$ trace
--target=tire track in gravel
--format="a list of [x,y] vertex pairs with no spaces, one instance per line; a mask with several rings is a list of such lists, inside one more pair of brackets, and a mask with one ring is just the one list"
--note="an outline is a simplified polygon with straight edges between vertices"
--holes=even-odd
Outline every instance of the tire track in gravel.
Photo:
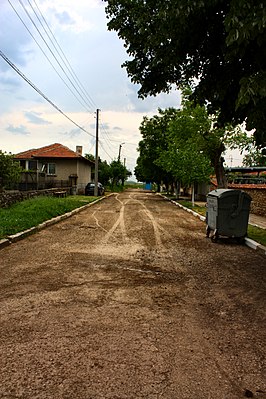
[[[103,244],[107,244],[110,239],[118,228],[120,228],[122,235],[122,242],[127,244],[130,240],[128,236],[126,231],[125,218],[125,212],[126,206],[130,201],[135,202],[141,205],[143,209],[142,212],[146,215],[152,226],[154,232],[155,246],[162,249],[164,248],[161,237],[161,231],[170,238],[170,234],[156,221],[151,211],[147,208],[143,202],[135,198],[132,198],[132,195],[129,195],[129,198],[124,201],[121,201],[118,193],[115,198],[121,205],[118,219],[116,221],[111,228],[104,237],[101,242]],[[97,221],[95,214],[94,217]]]
[[142,206],[144,212],[152,224],[153,229],[155,238],[156,246],[162,249],[164,248],[161,237],[161,231],[166,236],[171,239],[171,235],[155,220],[155,218],[152,213],[145,205],[143,202],[135,198],[131,198],[133,197],[130,195],[130,199],[138,203]]
[[129,241],[129,239],[126,233],[125,221],[124,217],[125,211],[125,206],[128,202],[128,198],[125,202],[123,202],[118,198],[119,194],[118,193],[115,197],[115,198],[121,205],[121,206],[118,219],[116,221],[111,228],[106,234],[102,240],[101,243],[103,244],[107,244],[110,238],[117,229],[118,228],[120,228],[122,236],[122,242],[125,243]]

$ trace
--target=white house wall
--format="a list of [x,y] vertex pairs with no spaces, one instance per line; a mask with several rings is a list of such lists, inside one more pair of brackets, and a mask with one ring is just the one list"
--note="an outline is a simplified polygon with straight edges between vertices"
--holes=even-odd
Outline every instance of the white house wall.
[[77,175],[77,192],[83,193],[85,188],[86,184],[91,181],[91,165],[88,163],[78,159],[49,159],[44,162],[51,163],[56,163],[56,174],[53,180],[59,181],[64,180],[69,180],[69,176],[73,175]]
[[80,193],[84,193],[85,187],[89,181],[90,183],[91,181],[91,167],[89,164],[82,161],[78,160],[77,165],[77,173],[78,177],[77,184],[77,192]]

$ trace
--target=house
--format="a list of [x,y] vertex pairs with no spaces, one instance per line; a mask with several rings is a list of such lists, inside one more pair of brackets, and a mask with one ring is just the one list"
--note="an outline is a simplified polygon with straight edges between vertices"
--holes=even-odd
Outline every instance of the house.
[[92,169],[94,169],[94,162],[82,156],[82,146],[76,146],[76,152],[61,144],[57,143],[47,146],[22,152],[15,155],[14,159],[20,162],[20,164],[23,170],[19,187],[22,190],[40,189],[56,187],[70,187],[72,192],[81,194],[84,193],[86,184],[92,180]]

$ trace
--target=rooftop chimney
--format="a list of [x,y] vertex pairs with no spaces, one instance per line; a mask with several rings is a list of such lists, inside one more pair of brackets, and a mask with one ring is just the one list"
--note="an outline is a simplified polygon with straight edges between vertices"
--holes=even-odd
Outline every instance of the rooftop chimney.
[[76,146],[76,152],[77,154],[82,155],[82,146]]

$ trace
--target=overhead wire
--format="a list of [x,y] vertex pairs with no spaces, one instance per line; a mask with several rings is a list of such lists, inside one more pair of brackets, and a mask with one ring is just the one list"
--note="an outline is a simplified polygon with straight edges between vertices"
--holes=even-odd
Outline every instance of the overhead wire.
[[108,157],[112,160],[115,158],[111,156],[110,155],[104,148],[101,142],[99,141],[100,146],[105,153],[106,153]]
[[37,31],[39,35],[52,55],[54,59],[71,85],[82,100],[83,104],[81,102],[74,92],[73,91],[57,71],[53,65],[51,61],[39,44],[19,14],[10,0],[8,0],[9,3],[12,7],[16,14],[19,18],[23,24],[45,56],[48,61],[52,66],[55,71],[60,78],[80,103],[88,112],[92,112],[91,108],[88,105],[84,98],[77,89],[72,80],[70,79],[65,70],[57,58],[55,54],[49,45],[41,32],[22,1],[23,0],[19,0],[19,2],[23,9],[26,14]]
[[[33,1],[44,23],[41,20],[33,6],[30,0],[27,0],[29,5],[39,22],[47,36],[55,51],[56,52],[53,51],[43,36],[38,27],[26,8],[22,0],[18,0],[20,4],[47,47],[60,68],[82,100],[82,104],[73,91],[61,76],[52,63],[19,14],[13,5],[10,0],[8,1],[12,8],[42,52],[57,74],[60,78],[83,107],[88,111],[87,107],[93,106],[97,107],[93,100],[87,92],[74,71],[61,47],[55,37],[35,0]],[[38,88],[1,52],[2,58],[29,84],[47,101],[56,109],[80,129],[93,137],[96,137],[74,121],[69,117],[45,95]],[[116,146],[111,142],[116,142],[118,143],[122,140],[115,140],[110,137],[108,132],[102,124],[100,125],[105,139],[105,144],[111,152],[115,152],[112,147]],[[66,71],[58,60],[55,52],[59,57],[66,68],[72,79],[67,75]],[[102,150],[107,154],[110,159],[113,159],[103,146],[103,142],[100,143]],[[77,89],[72,80],[73,79],[80,90]],[[131,145],[136,145],[135,143],[124,142]],[[46,25],[47,29],[45,28],[44,24]]]
[[[71,75],[75,82],[77,84],[81,91],[92,107],[96,107],[97,109],[97,106],[90,95],[89,94],[75,72],[67,58],[67,57],[64,52],[50,28],[42,12],[38,6],[35,0],[33,0],[34,3],[43,21],[47,28],[47,30],[41,21],[33,7],[31,2],[28,0],[28,2],[33,11],[44,30],[49,38],[54,48],[62,61]],[[54,41],[56,43],[56,47],[54,43]],[[48,28],[49,34],[47,31]],[[53,39],[50,38],[52,37]]]
[[16,65],[12,63],[6,55],[0,50],[0,55],[4,60],[7,64],[9,64],[14,71],[19,75],[40,95],[49,103],[59,112],[63,115],[77,127],[86,133],[93,137],[95,136],[89,132],[82,127],[73,120],[67,115],[57,106],[36,86],[22,73]]
[[109,137],[109,136],[106,132],[106,131],[101,129],[101,137],[105,138],[106,142],[106,144],[107,142],[110,149],[112,148],[110,147],[114,147],[114,143],[113,145]]
[[[124,140],[125,139],[120,140],[111,139],[109,133],[105,127],[100,124],[100,125],[102,128],[102,134],[101,136],[105,138],[105,142],[103,143],[101,143],[103,149],[103,145],[107,145],[109,150],[113,153],[115,154],[113,158],[117,158],[117,146],[114,144],[112,143],[121,143],[122,140]],[[124,146],[123,149],[126,153],[126,158],[129,160],[135,161],[135,158],[132,157],[127,154],[127,150],[126,152]],[[133,145],[133,146],[137,147],[137,144],[124,141],[125,144]]]

